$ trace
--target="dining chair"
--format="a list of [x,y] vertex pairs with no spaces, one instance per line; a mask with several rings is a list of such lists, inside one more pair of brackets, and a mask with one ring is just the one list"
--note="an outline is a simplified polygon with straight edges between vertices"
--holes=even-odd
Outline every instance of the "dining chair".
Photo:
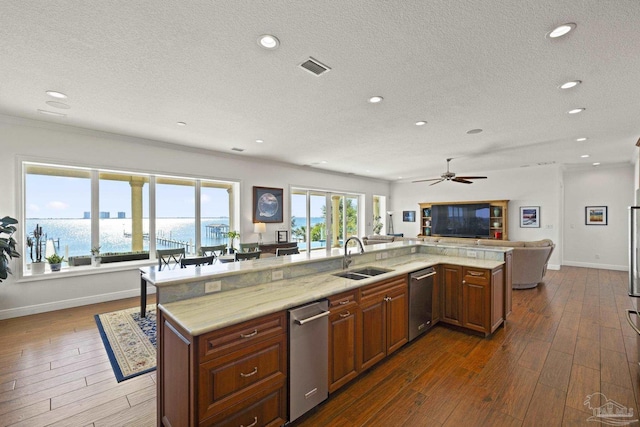
[[156,249],[156,255],[158,259],[158,266],[160,270],[164,267],[169,267],[173,261],[177,266],[185,256],[185,249],[183,246],[182,248],[162,249]]
[[226,253],[227,246],[224,244],[219,244],[221,245],[207,246],[202,246],[200,249],[200,255],[203,256],[213,255],[216,258]]
[[276,256],[282,256],[286,255],[299,254],[299,249],[296,245],[295,247],[279,248],[276,249]]
[[235,255],[235,259],[238,261],[242,261],[255,259],[259,259],[261,254],[261,251],[256,251],[252,252],[236,252]]
[[182,258],[180,262],[181,268],[185,268],[189,265],[199,266],[204,265],[212,265],[216,255],[207,255],[209,256],[192,257],[186,258]]
[[259,243],[255,242],[251,243],[241,243],[239,244],[240,252],[246,253],[249,252],[255,252],[259,251]]

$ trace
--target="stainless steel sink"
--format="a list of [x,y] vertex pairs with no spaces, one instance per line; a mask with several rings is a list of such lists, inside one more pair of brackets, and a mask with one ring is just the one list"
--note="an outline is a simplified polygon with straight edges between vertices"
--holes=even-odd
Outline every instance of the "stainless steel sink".
[[350,279],[355,280],[360,280],[379,275],[385,273],[394,271],[390,269],[385,269],[374,267],[363,267],[355,270],[342,272],[333,274],[336,276]]
[[362,268],[351,271],[354,273],[360,274],[368,276],[375,276],[389,272],[393,271],[394,270],[367,266]]

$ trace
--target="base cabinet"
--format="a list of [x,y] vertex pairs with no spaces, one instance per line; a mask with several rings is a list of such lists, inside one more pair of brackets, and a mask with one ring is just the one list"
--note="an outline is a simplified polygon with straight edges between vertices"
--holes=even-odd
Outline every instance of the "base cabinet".
[[408,287],[406,277],[402,276],[383,281],[360,289],[360,306],[362,314],[361,328],[362,332],[362,344],[361,348],[362,358],[361,369],[366,370],[408,342]]
[[158,320],[160,326],[158,338],[158,421],[161,426],[186,426],[267,425],[280,426],[286,422],[287,337],[286,313],[281,312],[265,316],[195,337],[191,336],[160,312]]
[[360,319],[361,315],[360,308],[357,302],[357,290],[329,297],[330,316],[329,321],[329,374],[328,391],[332,393],[356,377],[360,371],[360,344],[362,340],[360,336]]
[[492,333],[503,323],[505,315],[504,270],[502,266],[492,270],[477,268],[443,265],[442,294],[442,306],[441,321],[468,329],[483,333],[487,335]]

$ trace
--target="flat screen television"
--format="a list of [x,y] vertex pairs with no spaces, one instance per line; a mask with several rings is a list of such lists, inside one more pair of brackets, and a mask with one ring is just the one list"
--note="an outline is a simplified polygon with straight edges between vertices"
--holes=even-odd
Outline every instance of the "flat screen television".
[[487,238],[490,237],[490,206],[487,202],[477,204],[462,204],[440,205],[433,205],[431,213],[432,229],[432,234],[449,237]]

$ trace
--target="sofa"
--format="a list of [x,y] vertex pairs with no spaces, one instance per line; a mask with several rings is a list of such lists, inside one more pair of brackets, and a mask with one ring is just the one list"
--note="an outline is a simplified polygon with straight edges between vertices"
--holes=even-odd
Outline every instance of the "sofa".
[[405,237],[375,235],[365,236],[362,240],[365,245],[384,243],[405,240],[422,241],[434,243],[448,244],[469,246],[502,247],[512,248],[512,289],[528,289],[535,288],[543,279],[546,273],[549,259],[555,247],[554,243],[549,238],[537,241],[515,241],[484,239],[475,239],[431,236]]

